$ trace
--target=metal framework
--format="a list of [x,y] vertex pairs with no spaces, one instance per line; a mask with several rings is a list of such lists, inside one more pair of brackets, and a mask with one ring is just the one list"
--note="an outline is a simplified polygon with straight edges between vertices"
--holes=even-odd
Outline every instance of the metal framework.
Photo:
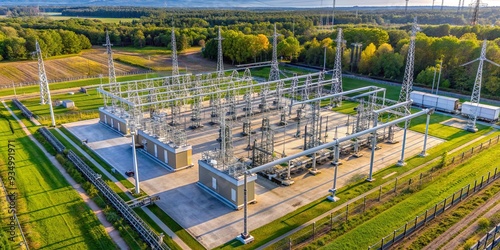
[[280,79],[280,74],[278,61],[277,56],[277,39],[279,35],[277,34],[276,27],[276,23],[274,24],[273,43],[273,48],[272,55],[271,68],[268,81],[275,81]]
[[172,60],[172,76],[177,76],[179,75],[179,71],[177,53],[177,49],[175,33],[175,29],[176,28],[172,27],[171,34],[171,42]]
[[472,93],[471,98],[471,102],[474,106],[472,111],[473,115],[469,116],[469,118],[466,126],[466,130],[473,132],[477,132],[478,130],[476,126],[476,123],[479,110],[478,106],[480,102],[480,96],[482,81],[482,76],[483,72],[484,60],[496,66],[500,67],[500,65],[486,58],[487,40],[484,40],[482,46],[480,57],[470,62],[464,64],[460,66],[468,65],[477,61],[479,61],[479,64]]
[[222,41],[225,38],[222,38],[221,32],[221,28],[219,25],[218,32],[218,36],[216,40],[218,41],[217,68],[217,77],[220,78],[224,76],[223,54]]
[[42,105],[47,104],[49,104],[50,113],[51,117],[51,124],[54,128],[56,124],[55,122],[55,118],[52,104],[50,92],[49,85],[44,65],[42,53],[38,41],[36,41],[36,50],[35,52],[37,56],[38,62],[39,83],[40,89],[40,102]]
[[[340,28],[339,27],[336,42],[337,43],[335,60],[333,72],[332,76],[333,78],[331,89],[331,93],[340,93],[343,91],[342,82],[342,57],[343,45],[344,43],[342,29]],[[332,106],[339,107],[342,105],[342,98],[340,97],[341,98],[332,99]]]

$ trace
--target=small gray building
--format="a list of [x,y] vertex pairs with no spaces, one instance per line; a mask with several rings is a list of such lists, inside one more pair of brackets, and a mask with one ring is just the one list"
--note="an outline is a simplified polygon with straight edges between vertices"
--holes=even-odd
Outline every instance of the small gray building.
[[63,107],[68,108],[74,108],[76,107],[74,101],[70,100],[63,100],[61,103]]
[[[222,171],[216,168],[217,164],[216,162],[204,160],[199,160],[199,180],[197,184],[203,189],[227,205],[235,209],[241,209],[244,204],[244,175],[234,173],[230,174],[226,171]],[[256,202],[255,195],[255,182],[258,177],[255,174],[247,176],[247,198],[248,203],[252,203]]]
[[130,129],[127,122],[123,117],[119,116],[119,112],[118,109],[113,110],[109,108],[104,107],[100,107],[99,112],[100,122],[119,132],[124,135],[129,135],[130,133]]
[[152,156],[160,162],[168,167],[172,170],[175,171],[193,166],[192,161],[192,145],[176,145],[165,140],[149,134],[148,132],[142,130],[138,130],[137,138],[137,142],[144,147],[144,149],[148,154]]

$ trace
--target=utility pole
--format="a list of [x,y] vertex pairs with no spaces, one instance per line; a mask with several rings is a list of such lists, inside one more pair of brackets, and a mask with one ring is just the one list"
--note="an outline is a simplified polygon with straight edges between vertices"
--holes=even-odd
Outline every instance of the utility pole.
[[442,71],[443,59],[442,57],[440,61],[439,71],[436,90],[436,95],[438,95],[440,80]]
[[50,93],[48,80],[47,78],[41,51],[40,46],[38,42],[38,40],[36,40],[36,49],[35,53],[36,53],[38,59],[38,63],[40,91],[40,101],[42,105],[48,103],[49,105],[50,112],[51,118],[51,126],[54,127],[56,126],[55,118]]
[[218,32],[218,36],[216,40],[218,41],[218,48],[217,67],[217,77],[220,78],[224,77],[224,70],[223,59],[222,40],[224,40],[222,37],[221,32],[221,28],[219,25]]
[[175,33],[175,29],[176,28],[172,27],[171,34],[171,42],[172,60],[172,76],[177,76],[179,75],[179,71],[177,54],[176,41]]
[[332,30],[334,29],[335,19],[335,12],[336,0],[333,0],[333,4],[332,15]]
[[276,27],[276,22],[274,25],[273,44],[272,59],[271,64],[271,68],[268,81],[269,80],[270,81],[280,80],[279,65],[278,66],[277,53],[277,39],[279,35],[277,34]]
[[476,126],[476,122],[479,110],[480,96],[482,81],[482,73],[483,69],[484,61],[486,61],[500,68],[500,65],[486,58],[487,40],[484,40],[483,43],[480,57],[470,62],[464,64],[460,66],[468,65],[477,61],[479,61],[479,64],[475,81],[471,98],[471,102],[474,108],[472,110],[472,114],[469,118],[466,128],[467,131],[473,132],[477,132],[478,130]]
[[[120,87],[116,80],[116,76],[111,46],[113,46],[110,41],[109,34],[108,30],[106,30],[106,44],[102,45],[106,47],[108,63],[108,75],[110,87],[110,91],[113,95],[117,96],[121,96],[121,92]],[[117,105],[117,101],[115,98],[111,98],[112,106],[112,110],[115,110]],[[104,103],[107,103],[106,99],[106,95],[103,95],[104,99]],[[101,79],[101,86],[102,84],[102,77]]]

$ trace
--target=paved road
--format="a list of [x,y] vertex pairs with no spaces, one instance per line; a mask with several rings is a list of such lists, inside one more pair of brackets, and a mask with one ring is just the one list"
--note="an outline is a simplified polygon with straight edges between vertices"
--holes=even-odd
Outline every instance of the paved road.
[[111,223],[107,221],[103,212],[92,199],[88,196],[83,188],[77,183],[73,179],[66,171],[56,159],[55,157],[48,153],[45,149],[33,136],[22,121],[14,114],[6,104],[2,100],[2,104],[19,123],[23,130],[36,145],[43,151],[46,156],[68,182],[78,193],[83,200],[92,210],[99,220],[103,225],[106,231],[117,245],[121,249],[130,249],[126,243],[120,235],[118,230],[115,229]]
[[[54,129],[59,133],[69,142],[83,155],[88,159],[105,175],[112,181],[123,191],[131,198],[134,199],[134,198],[130,193],[128,189],[117,179],[104,168],[96,161],[67,136],[58,129]],[[190,249],[190,247],[184,242],[166,225],[153,213],[146,207],[142,208],[142,209],[151,219],[155,221],[158,226],[164,231],[183,249]]]
[[[344,206],[339,206],[315,218],[292,230],[278,237],[256,249],[265,249],[285,238],[289,238],[290,236],[304,228],[309,226],[315,222],[320,220],[328,216],[332,213],[345,208]],[[480,140],[493,133],[497,131],[495,130],[492,131],[473,140],[461,146],[450,151],[449,154],[456,152],[470,145],[475,142]],[[401,178],[417,171],[424,167],[441,159],[441,155],[433,160],[419,166],[401,175],[397,178]],[[354,198],[348,201],[352,203],[364,198],[366,196],[379,190],[379,186],[369,191]]]
[[489,199],[487,203],[478,207],[470,214],[454,225],[445,232],[428,244],[423,250],[442,249],[458,249],[459,245],[464,243],[478,228],[478,218],[483,217],[489,218],[490,217],[497,212],[500,211],[500,193],[498,193]]

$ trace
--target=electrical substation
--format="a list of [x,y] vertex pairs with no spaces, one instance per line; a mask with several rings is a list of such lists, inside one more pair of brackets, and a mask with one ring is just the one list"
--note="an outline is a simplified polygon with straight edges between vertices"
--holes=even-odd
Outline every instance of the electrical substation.
[[[87,145],[122,173],[134,169],[136,182],[149,195],[158,195],[161,199],[155,203],[207,247],[213,248],[237,236],[244,244],[253,241],[249,230],[259,227],[302,206],[329,194],[332,201],[337,200],[336,193],[337,185],[344,185],[359,176],[372,182],[374,172],[395,163],[405,165],[405,158],[419,154],[425,157],[427,149],[443,141],[409,130],[410,119],[427,115],[427,127],[433,108],[410,113],[416,24],[415,23],[408,53],[409,58],[399,100],[385,99],[385,88],[370,86],[347,91],[342,90],[341,53],[337,53],[334,71],[324,71],[302,75],[287,75],[279,70],[276,49],[276,31],[273,40],[273,55],[269,79],[256,81],[252,78],[250,68],[225,71],[222,62],[222,38],[219,31],[219,58],[217,71],[197,75],[179,74],[174,45],[173,54],[173,70],[171,76],[123,82],[118,82],[114,78],[111,46],[107,38],[111,82],[100,86],[98,90],[103,95],[105,106],[100,108],[100,120],[85,121],[64,125],[77,137],[88,141]],[[358,102],[355,115],[346,115],[332,111],[332,107],[338,107],[346,100]],[[343,51],[342,30],[338,29],[337,51]]]

